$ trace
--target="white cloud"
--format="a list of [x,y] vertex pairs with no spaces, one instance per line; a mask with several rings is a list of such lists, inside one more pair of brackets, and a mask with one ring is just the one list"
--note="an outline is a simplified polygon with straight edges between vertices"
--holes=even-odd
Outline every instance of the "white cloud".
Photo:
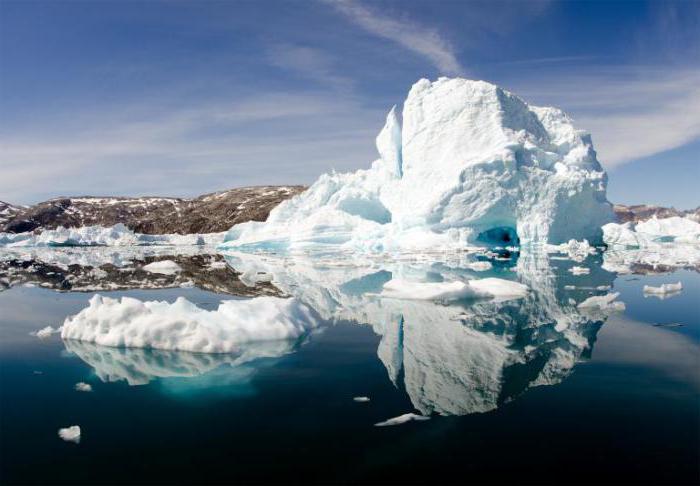
[[441,74],[452,75],[460,75],[466,72],[459,62],[453,48],[447,40],[440,35],[438,31],[431,29],[409,20],[385,16],[354,1],[348,0],[328,1],[328,3],[352,21],[367,31],[376,35],[393,41],[411,51],[426,58],[436,67],[440,70]]

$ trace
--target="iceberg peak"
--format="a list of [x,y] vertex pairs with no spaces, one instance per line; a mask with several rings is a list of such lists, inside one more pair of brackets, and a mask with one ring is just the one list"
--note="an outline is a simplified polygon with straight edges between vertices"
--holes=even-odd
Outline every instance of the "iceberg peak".
[[267,222],[236,225],[227,236],[223,248],[296,249],[328,245],[345,249],[380,251],[461,248],[472,245],[503,246],[540,243],[560,244],[573,239],[601,242],[601,226],[613,220],[612,206],[606,199],[607,176],[597,159],[589,134],[575,128],[567,114],[556,108],[531,106],[515,95],[489,82],[444,77],[434,81],[420,79],[409,91],[400,116],[396,106],[391,109],[376,140],[379,157],[369,169],[343,174],[324,174],[305,192],[281,204],[271,212]]

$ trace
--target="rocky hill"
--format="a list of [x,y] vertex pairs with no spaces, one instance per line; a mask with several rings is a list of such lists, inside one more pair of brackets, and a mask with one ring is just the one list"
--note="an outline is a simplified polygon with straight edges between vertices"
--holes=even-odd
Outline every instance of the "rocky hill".
[[666,218],[676,216],[685,217],[700,222],[700,206],[694,209],[688,210],[678,210],[672,207],[670,208],[658,206],[642,205],[619,205],[614,205],[614,213],[622,224],[629,221],[636,222],[646,220],[655,216],[658,218]]
[[27,207],[12,206],[6,203],[0,203],[0,232],[19,233],[44,229],[53,229],[59,226],[74,227],[97,225],[106,226],[122,223],[137,233],[152,234],[176,233],[180,234],[207,233],[226,231],[235,224],[250,221],[264,221],[271,210],[281,202],[303,191],[304,186],[257,186],[240,188],[203,195],[192,199],[157,197],[136,197],[132,198],[110,197],[66,197],[56,198]]

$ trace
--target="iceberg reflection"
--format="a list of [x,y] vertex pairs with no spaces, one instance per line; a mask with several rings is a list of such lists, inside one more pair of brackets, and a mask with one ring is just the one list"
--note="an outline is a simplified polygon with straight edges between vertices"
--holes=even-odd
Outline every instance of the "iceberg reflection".
[[[473,256],[463,255],[437,262],[416,258],[409,261],[378,262],[369,260],[342,264],[332,259],[235,253],[227,254],[228,264],[241,273],[272,275],[272,283],[283,292],[300,299],[329,321],[348,320],[370,325],[381,338],[377,353],[394,385],[404,388],[415,408],[423,414],[460,415],[490,411],[535,386],[556,384],[565,379],[579,362],[589,357],[598,332],[613,308],[578,309],[577,305],[589,297],[607,295],[616,275],[602,269],[599,256],[590,256],[585,264],[591,273],[576,276],[565,270],[576,262],[550,259],[547,254],[527,251],[509,261],[495,256],[492,270],[477,272],[471,269]],[[516,300],[468,299],[452,302],[405,300],[382,297],[381,290],[384,284],[394,278],[417,282],[467,281],[488,277],[516,280],[530,289],[525,296]]]

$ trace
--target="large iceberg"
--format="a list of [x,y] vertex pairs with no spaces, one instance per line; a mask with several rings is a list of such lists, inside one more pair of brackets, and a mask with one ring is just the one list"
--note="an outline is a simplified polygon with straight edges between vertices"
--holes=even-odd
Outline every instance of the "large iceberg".
[[566,114],[557,108],[531,106],[516,96],[489,82],[442,78],[433,82],[423,79],[413,85],[404,103],[400,121],[394,106],[375,142],[380,158],[368,169],[350,173],[323,174],[306,192],[282,203],[271,212],[266,222],[248,222],[236,225],[227,233],[222,248],[292,250],[331,246],[345,250],[370,250],[378,252],[435,248],[462,248],[475,245],[500,246],[535,243],[560,244],[573,239],[600,243],[602,234],[601,226],[613,220],[612,207],[606,198],[607,175],[598,161],[589,135],[575,128]]

